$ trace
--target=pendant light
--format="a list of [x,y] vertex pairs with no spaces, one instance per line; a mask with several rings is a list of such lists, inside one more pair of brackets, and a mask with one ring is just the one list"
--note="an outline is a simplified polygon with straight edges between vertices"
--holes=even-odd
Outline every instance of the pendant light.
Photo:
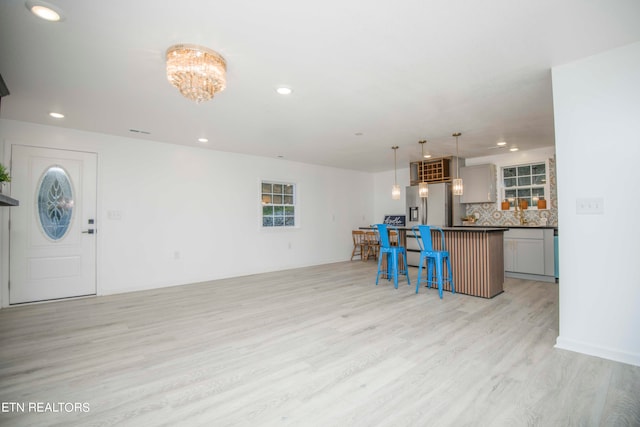
[[[424,181],[424,174],[422,174],[421,178],[421,182],[419,183],[418,190],[419,197],[424,198],[428,197],[428,186],[427,182]],[[421,146],[422,157],[424,160],[425,156],[424,151],[424,146],[427,141],[423,140],[418,142],[422,145]]]
[[399,200],[401,194],[400,187],[397,183],[397,152],[398,146],[391,146],[394,151],[394,185],[392,189],[392,199],[395,200]]
[[459,176],[459,161],[460,163],[459,151],[458,138],[461,134],[460,132],[456,132],[451,135],[456,138],[456,153],[457,157],[456,161],[457,169],[456,175],[456,179],[453,179],[452,184],[452,189],[453,195],[462,196],[463,194],[463,180]]

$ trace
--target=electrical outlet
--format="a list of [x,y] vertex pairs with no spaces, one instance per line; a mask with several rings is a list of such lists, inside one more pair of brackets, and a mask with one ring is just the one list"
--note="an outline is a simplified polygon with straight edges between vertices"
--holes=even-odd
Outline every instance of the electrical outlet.
[[604,200],[601,196],[596,198],[582,198],[576,199],[576,214],[581,215],[602,215],[604,212]]

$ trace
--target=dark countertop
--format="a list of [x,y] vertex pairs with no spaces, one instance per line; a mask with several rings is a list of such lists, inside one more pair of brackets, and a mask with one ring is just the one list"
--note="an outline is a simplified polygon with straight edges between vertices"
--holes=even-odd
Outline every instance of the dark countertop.
[[[472,226],[456,226],[452,227],[438,227],[445,231],[451,231],[474,232],[503,232],[508,230],[508,227],[500,228],[502,227],[494,227]],[[393,226],[399,230],[412,231],[412,226]],[[373,229],[373,227],[358,227],[361,229]]]
[[559,228],[556,226],[549,226],[527,225],[506,225],[498,227],[499,226],[472,225],[465,225],[460,227],[469,228],[498,228],[509,229],[514,228],[537,229],[551,229],[556,230]]
[[[512,225],[496,226],[474,225],[462,225],[464,226],[443,227],[439,227],[446,231],[485,232],[507,231],[509,229],[519,228],[526,229],[547,229],[558,230],[558,226],[544,226]],[[397,228],[401,230],[405,230],[409,231],[413,228],[410,226],[398,226]],[[365,226],[363,227],[358,228],[364,230],[371,229],[375,228],[371,226]]]
[[[496,227],[490,226],[484,227],[462,226],[456,226],[452,227],[438,227],[445,231],[452,231],[475,232],[503,232],[509,229],[506,227]],[[412,227],[404,227],[409,231]]]

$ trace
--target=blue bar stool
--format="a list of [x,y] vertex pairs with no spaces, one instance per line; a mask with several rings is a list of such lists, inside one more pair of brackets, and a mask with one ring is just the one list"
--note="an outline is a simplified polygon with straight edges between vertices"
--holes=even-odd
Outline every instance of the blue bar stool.
[[[452,294],[455,290],[451,267],[449,253],[446,249],[443,230],[438,227],[432,227],[424,225],[411,227],[420,247],[420,259],[418,267],[418,275],[416,287],[417,294],[421,283],[427,283],[429,288],[437,282],[440,300],[443,298],[443,285],[446,281],[450,283]],[[439,231],[441,236],[441,244],[442,250],[434,250],[431,234],[431,229]],[[421,276],[423,263],[426,258],[427,264],[427,281],[421,282]],[[446,279],[443,274],[443,265],[446,261],[447,271]],[[433,269],[434,263],[436,272],[436,281],[432,280]],[[420,237],[417,235],[419,231]]]
[[[376,285],[378,285],[378,280],[382,272],[381,269],[381,265],[384,254],[387,254],[387,269],[386,276],[389,281],[393,275],[394,283],[394,287],[398,289],[398,274],[405,275],[407,278],[408,285],[410,285],[410,281],[408,272],[405,247],[399,245],[399,243],[392,247],[389,236],[389,228],[394,229],[397,235],[399,235],[397,228],[394,226],[389,226],[385,224],[376,224],[379,233],[380,241],[380,245],[378,263],[378,268],[376,280]],[[398,263],[398,254],[402,254],[403,264],[403,268],[399,268]]]

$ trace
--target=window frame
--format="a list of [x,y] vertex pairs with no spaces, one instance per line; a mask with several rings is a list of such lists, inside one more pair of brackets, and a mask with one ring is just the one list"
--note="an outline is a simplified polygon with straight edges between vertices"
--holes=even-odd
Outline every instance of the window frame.
[[[530,189],[542,187],[544,192],[544,198],[547,202],[547,208],[542,210],[548,210],[550,205],[550,185],[549,181],[550,177],[549,164],[549,159],[537,161],[532,161],[524,163],[503,165],[499,169],[499,174],[498,178],[499,182],[499,189],[500,199],[498,202],[499,207],[502,201],[509,200],[506,195],[506,191],[509,190],[515,189],[517,194],[517,189]],[[545,164],[545,183],[541,185],[537,184],[521,185],[517,185],[513,187],[506,187],[505,184],[504,170],[510,168],[531,167],[542,164]],[[533,210],[538,210],[537,205],[532,204],[533,194],[528,197],[529,204],[528,209]],[[515,209],[514,203],[510,202],[509,210],[512,211]],[[531,173],[528,176],[532,177],[538,175]],[[517,175],[513,178],[517,179],[519,176]]]
[[[283,230],[299,228],[298,184],[294,182],[290,182],[278,180],[266,179],[261,179],[259,183],[260,220],[260,229],[265,230]],[[292,190],[291,194],[285,192],[284,187],[281,191],[275,192],[273,186],[292,186]],[[274,211],[272,214],[265,214],[265,206],[274,206]],[[265,225],[265,218],[271,218],[274,220],[272,225]],[[272,185],[270,192],[265,192],[264,185]],[[278,215],[274,212],[278,207],[282,209],[282,215]],[[275,220],[281,217],[283,218],[282,224],[275,224]],[[292,208],[293,214],[288,216],[286,213],[287,208]],[[271,195],[272,201],[265,201],[265,195]],[[287,218],[292,218],[293,224],[287,225]],[[286,198],[291,196],[291,203],[286,203]],[[282,200],[277,198],[282,196]],[[274,202],[279,200],[279,204]]]

